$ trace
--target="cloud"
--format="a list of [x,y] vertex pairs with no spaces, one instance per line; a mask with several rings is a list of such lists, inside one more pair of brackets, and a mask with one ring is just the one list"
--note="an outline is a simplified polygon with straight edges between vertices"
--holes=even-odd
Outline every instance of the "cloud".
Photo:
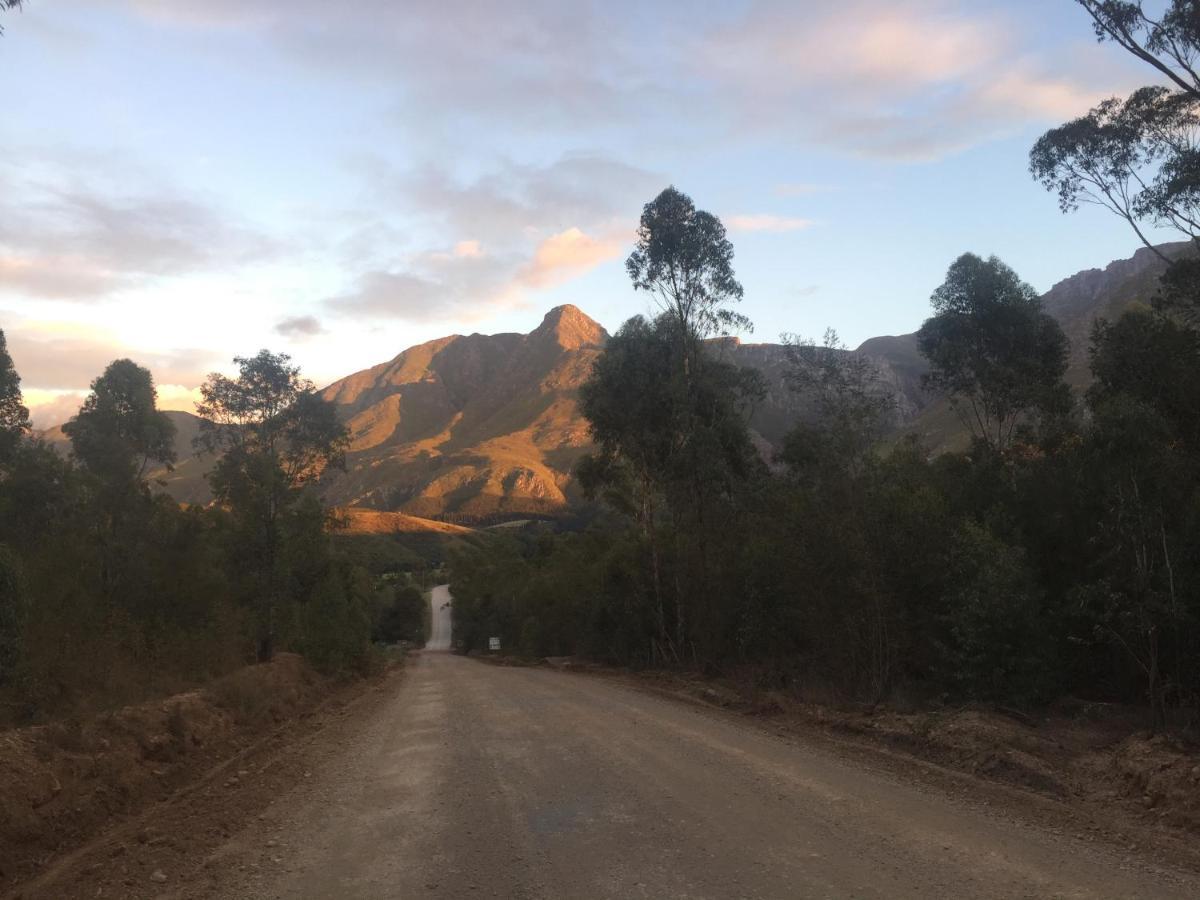
[[[624,0],[591,4],[565,4],[552,0],[487,5],[471,0],[355,0],[335,5],[313,0],[282,4],[272,0],[106,0],[131,5],[145,17],[177,27],[252,31],[285,59],[321,77],[390,86],[397,124],[415,124],[409,136],[440,156],[488,128],[545,139],[557,132],[575,142],[632,133],[644,144],[706,145],[757,137],[801,143],[817,142],[872,157],[910,160],[935,158],[1029,125],[1066,117],[1084,110],[1093,98],[1118,90],[1112,64],[1091,68],[1058,43],[1028,37],[1042,22],[1035,4],[1027,5],[1036,22],[1017,27],[1017,13],[1008,3],[958,0],[757,0],[742,4],[647,4]],[[1077,46],[1092,44],[1083,28]],[[1090,48],[1091,59],[1106,53]]]
[[535,288],[544,288],[570,279],[588,271],[605,261],[615,258],[621,254],[626,242],[613,238],[595,238],[588,235],[575,226],[546,239],[538,246],[531,261],[522,269],[518,277],[519,283]]
[[426,166],[400,173],[380,164],[370,177],[370,193],[392,208],[399,206],[411,212],[458,243],[458,254],[469,247],[482,252],[483,247],[504,249],[546,237],[576,226],[590,233],[618,222],[635,221],[644,203],[665,186],[666,180],[659,174],[611,158],[595,155],[568,155],[546,165],[530,165],[507,161],[499,162],[471,180],[458,179],[445,167]]
[[23,399],[30,412],[31,424],[35,430],[46,430],[62,424],[67,421],[77,413],[86,396],[83,392],[46,391],[37,389],[25,390]]
[[27,320],[5,313],[2,318],[9,351],[25,391],[82,392],[115,359],[129,358],[151,370],[157,384],[185,386],[189,389],[200,385],[209,371],[226,362],[224,355],[207,350],[185,348],[151,351],[128,346],[116,338],[93,329],[67,323]]
[[735,232],[764,232],[781,233],[804,229],[809,227],[813,224],[812,220],[768,214],[739,214],[726,217],[724,222],[729,230]]
[[650,20],[681,19],[681,12],[649,10],[632,17],[633,4],[563,4],[555,0],[525,0],[519,3],[481,3],[476,0],[353,0],[340,4],[303,0],[283,4],[275,0],[108,0],[109,4],[131,7],[152,22],[180,28],[256,33],[287,60],[323,75],[370,85],[395,84],[396,121],[419,122],[422,132],[435,131],[449,119],[507,123],[537,131],[603,128],[617,117],[631,122],[658,104],[657,81],[649,76],[658,67],[649,34],[656,30]]
[[197,199],[139,177],[126,167],[96,158],[76,158],[56,162],[53,158],[21,167],[0,164],[0,292],[43,299],[91,301],[154,278],[226,269],[272,257],[281,245]]
[[457,257],[476,258],[480,257],[484,255],[480,242],[476,240],[464,240],[457,243],[454,248],[453,255]]
[[320,322],[316,317],[310,315],[286,317],[275,325],[275,331],[282,336],[297,339],[303,339],[321,334],[324,330]]
[[524,165],[504,160],[469,179],[459,178],[445,168],[430,166],[408,171],[394,169],[378,159],[361,162],[356,168],[366,180],[368,194],[375,202],[374,214],[384,220],[397,207],[419,223],[422,233],[443,236],[443,243],[423,250],[411,250],[398,257],[384,245],[355,256],[356,265],[367,261],[347,289],[325,300],[326,308],[339,316],[400,318],[410,321],[480,320],[496,312],[525,304],[531,292],[556,287],[618,256],[631,241],[641,206],[665,185],[664,177],[619,161],[595,155],[569,155],[546,165]]
[[450,292],[446,287],[411,273],[376,270],[361,275],[356,286],[348,292],[330,298],[325,302],[332,311],[351,316],[379,316],[415,320],[434,320],[447,317],[438,312],[440,305],[447,300]]
[[502,256],[437,252],[415,256],[404,269],[368,271],[361,276],[353,289],[325,301],[328,308],[341,315],[389,317],[416,322],[450,320],[478,321],[500,310],[524,305],[530,293],[563,284],[620,255],[631,240],[632,228],[593,237],[574,225],[537,243],[528,259],[516,252]]
[[1115,89],[1113,71],[1090,72],[1073,57],[1069,71],[1058,55],[1043,59],[1024,45],[1010,15],[991,7],[936,0],[850,0],[813,7],[780,1],[753,3],[744,15],[700,39],[698,75],[708,79],[724,107],[732,111],[734,126],[757,134],[823,143],[864,156],[907,161],[931,160],[1010,133],[1031,123],[1053,122],[1078,114]]

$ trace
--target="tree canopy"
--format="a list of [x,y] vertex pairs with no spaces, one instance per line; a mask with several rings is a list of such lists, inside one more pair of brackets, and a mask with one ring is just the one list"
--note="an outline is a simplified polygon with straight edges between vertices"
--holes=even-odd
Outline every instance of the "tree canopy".
[[1142,3],[1119,0],[1077,0],[1090,14],[1098,39],[1113,42],[1146,63],[1170,84],[1142,87],[1123,99],[1113,98],[1103,101],[1085,115],[1044,133],[1030,152],[1030,172],[1048,190],[1057,194],[1063,212],[1074,211],[1084,204],[1099,205],[1126,221],[1141,241],[1170,266],[1158,303],[1195,322],[1200,320],[1200,264],[1193,254],[1178,258],[1159,249],[1147,234],[1147,226],[1171,228],[1191,241],[1195,250],[1200,250],[1200,78],[1196,70],[1200,49],[1200,13],[1194,0],[1172,0],[1159,18],[1147,14]]
[[671,186],[643,207],[635,248],[625,263],[635,289],[647,291],[655,296],[662,312],[671,316],[679,326],[679,334],[685,338],[704,339],[725,330],[751,328],[750,320],[732,308],[732,304],[740,302],[744,292],[733,271],[733,247],[719,218],[696,207],[690,197]]
[[175,427],[169,418],[156,408],[157,394],[150,371],[128,359],[120,359],[109,364],[102,375],[92,382],[91,389],[78,414],[62,428],[71,441],[73,455],[80,464],[109,484],[125,485],[140,480],[152,464],[169,466],[177,459],[174,447]]
[[20,440],[29,433],[30,425],[28,409],[24,406],[19,377],[7,348],[7,342],[3,330],[0,330],[0,462],[10,458]]
[[1043,312],[1037,292],[996,256],[985,259],[967,252],[952,263],[944,283],[936,289],[930,300],[935,314],[923,324],[917,335],[920,352],[930,361],[931,371],[926,377],[927,384],[947,393],[965,414],[964,420],[976,436],[1000,451],[1008,446],[1022,415],[1031,411],[1062,412],[1069,404],[1069,393],[1062,379],[1067,367],[1068,341],[1054,318]]
[[248,574],[255,585],[259,659],[266,660],[273,655],[277,628],[277,610],[283,601],[289,556],[297,541],[315,541],[314,530],[319,532],[322,522],[314,522],[300,501],[301,489],[321,476],[326,469],[342,465],[349,438],[332,405],[323,400],[286,354],[274,354],[264,349],[255,356],[234,358],[240,372],[235,379],[214,372],[201,387],[202,399],[196,409],[202,420],[196,447],[222,454],[208,477],[216,498],[231,511],[241,534]]

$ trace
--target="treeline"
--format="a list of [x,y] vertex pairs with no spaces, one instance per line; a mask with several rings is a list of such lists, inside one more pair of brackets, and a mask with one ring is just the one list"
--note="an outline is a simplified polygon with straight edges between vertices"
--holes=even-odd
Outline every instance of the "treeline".
[[31,435],[17,375],[0,331],[0,723],[21,723],[180,689],[284,649],[302,653],[324,671],[362,671],[372,665],[371,640],[423,639],[423,597],[408,581],[357,564],[329,540],[327,512],[310,488],[323,472],[339,465],[346,439],[343,428],[286,356],[266,353],[238,360],[238,378],[211,375],[202,390],[200,447],[221,454],[210,478],[217,501],[211,508],[181,507],[147,482],[147,474],[175,462],[174,425],[157,407],[151,373],[127,359],[115,361],[95,380],[80,413],[63,427],[72,445],[67,458]]
[[968,451],[930,457],[916,437],[885,438],[891,399],[869,364],[836,345],[793,344],[790,383],[819,412],[793,430],[769,465],[752,445],[746,422],[761,389],[754,373],[736,369],[705,349],[741,295],[721,223],[671,188],[646,207],[629,269],[636,287],[653,293],[663,305],[656,320],[632,319],[612,338],[581,395],[598,449],[577,470],[582,483],[607,512],[581,534],[524,531],[454,561],[455,630],[468,649],[485,647],[488,635],[530,655],[581,654],[621,664],[751,668],[768,686],[819,686],[837,696],[873,702],[904,694],[1026,706],[1065,696],[1148,704],[1161,724],[1172,710],[1196,711],[1200,693],[1200,334],[1173,312],[1137,309],[1095,327],[1089,348],[1094,383],[1079,403],[1063,383],[1069,344],[1034,292],[999,260],[966,255],[953,263],[918,339],[931,368],[930,387],[945,393],[973,437]]

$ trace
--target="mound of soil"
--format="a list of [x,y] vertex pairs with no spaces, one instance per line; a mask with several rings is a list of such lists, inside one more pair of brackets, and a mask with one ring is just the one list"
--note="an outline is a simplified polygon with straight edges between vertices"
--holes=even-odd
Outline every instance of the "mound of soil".
[[310,708],[325,694],[329,686],[296,655],[282,653],[270,663],[241,669],[199,690],[125,708],[95,718],[10,730],[0,734],[0,889],[31,876],[51,858],[83,842],[119,816],[128,815],[180,791],[228,761],[277,724]]

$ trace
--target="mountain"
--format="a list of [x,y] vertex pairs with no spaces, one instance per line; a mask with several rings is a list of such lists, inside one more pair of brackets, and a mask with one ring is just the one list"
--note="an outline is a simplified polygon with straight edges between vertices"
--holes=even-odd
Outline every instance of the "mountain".
[[553,308],[530,334],[455,335],[412,347],[391,360],[333,383],[321,395],[336,405],[352,436],[346,471],[328,481],[326,498],[339,505],[394,509],[415,516],[456,516],[474,519],[520,514],[550,514],[562,511],[574,497],[571,469],[589,445],[588,427],[579,410],[577,392],[608,337],[604,329],[572,305]]
[[[346,473],[334,474],[321,486],[327,501],[340,507],[394,511],[411,517],[453,519],[469,522],[561,513],[579,498],[571,475],[575,464],[590,446],[587,424],[580,413],[578,391],[609,336],[602,327],[573,305],[553,308],[530,334],[452,335],[409,348],[391,360],[339,380],[321,391],[351,431]],[[1044,308],[1058,319],[1072,343],[1068,380],[1077,390],[1087,386],[1087,340],[1096,317],[1115,317],[1132,305],[1150,303],[1165,265],[1149,249],[1141,249],[1130,258],[1074,275],[1053,286],[1043,297]],[[896,397],[894,425],[899,433],[916,433],[933,452],[964,446],[966,432],[946,400],[927,395],[920,384],[928,366],[918,352],[915,334],[873,337],[851,352],[870,359]],[[768,391],[749,422],[757,445],[768,458],[794,423],[811,412],[786,383],[788,352],[785,346],[724,338],[709,343],[714,356],[762,371]],[[190,413],[168,412],[177,429],[178,462],[174,470],[152,473],[177,500],[202,503],[212,499],[204,478],[212,459],[195,456],[191,445],[200,421]],[[59,427],[42,435],[65,451],[68,444]],[[1161,247],[1169,256],[1185,251],[1187,243]]]

